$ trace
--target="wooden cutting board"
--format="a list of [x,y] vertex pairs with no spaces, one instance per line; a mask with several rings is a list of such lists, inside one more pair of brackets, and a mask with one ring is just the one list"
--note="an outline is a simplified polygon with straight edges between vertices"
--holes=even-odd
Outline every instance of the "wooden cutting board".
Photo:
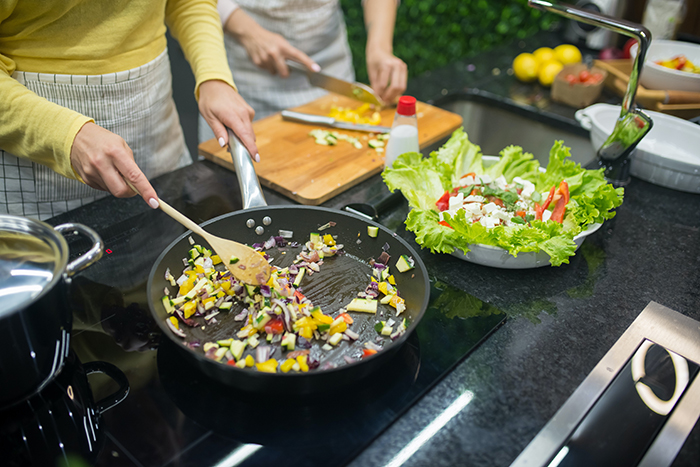
[[[318,205],[383,170],[384,155],[366,146],[370,138],[369,133],[340,130],[336,131],[360,138],[364,148],[358,149],[346,141],[339,141],[336,146],[320,146],[307,134],[314,128],[333,129],[314,125],[284,121],[279,113],[257,121],[253,123],[261,160],[255,167],[261,184],[305,205]],[[424,149],[448,136],[462,124],[462,117],[458,115],[418,101],[417,110],[420,148]],[[334,94],[329,94],[310,103],[290,110],[312,114],[327,115],[333,106],[357,108],[362,104],[358,101]],[[220,148],[215,138],[199,144],[199,154],[221,166],[234,170],[230,154],[225,148]],[[391,127],[393,120],[395,108],[381,110],[382,125]]]
[[[679,91],[649,90],[638,84],[636,99],[639,103],[649,109],[688,119],[700,115],[700,93]],[[615,60],[595,60],[594,65],[604,69],[609,72],[604,85],[621,97],[625,94],[633,66],[632,59],[617,59]]]

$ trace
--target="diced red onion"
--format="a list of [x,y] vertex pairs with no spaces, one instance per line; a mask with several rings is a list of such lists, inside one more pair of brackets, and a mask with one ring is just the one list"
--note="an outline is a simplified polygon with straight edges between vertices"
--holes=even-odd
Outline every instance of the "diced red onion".
[[169,279],[172,275],[171,276],[170,268],[167,268],[164,274],[164,278],[165,280],[169,280]]
[[219,311],[215,311],[209,314],[204,317],[205,321],[209,321],[210,320],[220,313]]
[[264,242],[263,247],[266,251],[267,250],[276,246],[276,241],[274,236],[271,236],[268,240]]
[[166,322],[168,326],[173,333],[179,337],[184,338],[186,337],[185,333],[181,330],[175,327],[175,326],[171,321],[170,319],[166,319]]
[[364,344],[364,345],[367,349],[379,351],[382,350],[382,347],[370,341],[369,341]]
[[390,245],[387,243],[385,243],[382,248],[383,251],[386,252],[390,249]]
[[390,255],[384,251],[382,253],[377,260],[379,262],[385,265],[389,262],[390,258]]
[[296,264],[292,264],[288,269],[290,274],[295,275],[298,273],[299,269]]
[[260,288],[260,292],[263,297],[271,297],[271,291],[270,286],[266,285],[261,285]]
[[256,348],[255,357],[256,363],[262,363],[268,360],[270,357],[272,349],[269,345],[261,345]]
[[344,360],[349,364],[355,363],[357,360],[347,355],[344,355]]
[[351,339],[353,340],[357,340],[360,337],[359,334],[349,329],[346,329],[344,333]]
[[234,316],[234,320],[237,321],[244,321],[246,317],[249,313],[249,309],[245,309],[238,314]]
[[198,325],[197,322],[191,319],[186,319],[183,314],[181,310],[180,310],[175,309],[174,313],[179,319],[182,322],[186,325],[190,327],[195,327]]
[[162,290],[164,291],[164,295],[169,296],[170,294],[170,292],[168,288],[166,287]]

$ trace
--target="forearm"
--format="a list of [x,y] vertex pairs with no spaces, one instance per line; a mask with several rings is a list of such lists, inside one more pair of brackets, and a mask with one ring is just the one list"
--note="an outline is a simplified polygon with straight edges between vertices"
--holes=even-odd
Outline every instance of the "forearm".
[[261,28],[256,21],[240,8],[238,8],[230,14],[224,25],[224,31],[235,39],[240,42],[246,38],[256,34],[256,31]]
[[397,0],[365,0],[363,4],[364,18],[367,35],[367,41],[366,46],[367,50],[378,49],[389,53],[393,53],[393,38],[396,16],[397,4]]
[[64,176],[74,179],[78,178],[71,165],[70,154],[75,137],[85,123],[92,121],[92,119],[40,97],[4,73],[0,72],[0,106],[0,148],[19,157],[23,157],[44,165]]
[[196,80],[195,97],[199,98],[199,87],[202,82],[210,80],[221,80],[235,87],[227,61],[223,43],[223,34],[215,0],[170,0],[166,7],[166,22],[170,28],[173,35],[179,42],[192,69]]

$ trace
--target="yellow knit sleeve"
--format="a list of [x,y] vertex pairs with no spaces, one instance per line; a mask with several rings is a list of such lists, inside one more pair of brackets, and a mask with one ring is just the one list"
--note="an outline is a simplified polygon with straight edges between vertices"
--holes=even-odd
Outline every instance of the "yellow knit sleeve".
[[221,80],[236,88],[229,68],[223,41],[223,31],[216,7],[216,0],[168,0],[166,7],[166,23],[174,38],[178,40],[193,71],[196,83],[195,90],[195,98],[199,98],[199,87],[202,82],[210,80]]
[[43,165],[68,178],[79,179],[72,167],[70,160],[70,153],[75,136],[84,124],[93,120],[79,113],[53,103],[37,95],[11,77],[15,69],[14,61],[0,54],[0,115],[0,148],[19,157],[26,158]]

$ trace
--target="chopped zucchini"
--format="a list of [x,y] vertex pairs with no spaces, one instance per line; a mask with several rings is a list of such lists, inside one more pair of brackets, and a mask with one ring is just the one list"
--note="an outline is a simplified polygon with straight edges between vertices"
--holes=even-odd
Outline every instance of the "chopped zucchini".
[[377,300],[369,299],[365,299],[355,298],[345,307],[349,311],[354,311],[368,313],[376,314],[377,308]]
[[232,342],[233,342],[233,338],[228,338],[230,339],[218,340],[217,343],[218,345],[224,347],[230,347]]
[[368,141],[368,146],[373,149],[382,148],[385,146],[385,143],[376,139],[372,139]]
[[397,261],[396,266],[396,267],[399,271],[400,272],[405,272],[414,268],[414,260],[411,258],[405,255],[401,255]]
[[341,333],[337,333],[330,337],[329,341],[328,339],[329,344],[330,344],[334,346],[338,344],[342,339],[343,334]]
[[246,346],[246,341],[232,340],[230,345],[230,349],[231,353],[237,361],[240,361]]
[[166,311],[168,314],[172,314],[174,311],[174,307],[169,297],[169,296],[166,295],[162,297],[162,302]]
[[226,311],[231,309],[232,307],[232,302],[224,302],[219,306],[219,310]]
[[239,260],[239,258],[234,255],[232,255],[229,259],[229,264],[236,264]]
[[304,276],[306,272],[306,268],[300,268],[297,275],[294,280],[293,284],[295,287],[299,287]]
[[367,232],[370,237],[375,238],[378,236],[378,231],[379,231],[378,227],[372,226],[367,226]]

